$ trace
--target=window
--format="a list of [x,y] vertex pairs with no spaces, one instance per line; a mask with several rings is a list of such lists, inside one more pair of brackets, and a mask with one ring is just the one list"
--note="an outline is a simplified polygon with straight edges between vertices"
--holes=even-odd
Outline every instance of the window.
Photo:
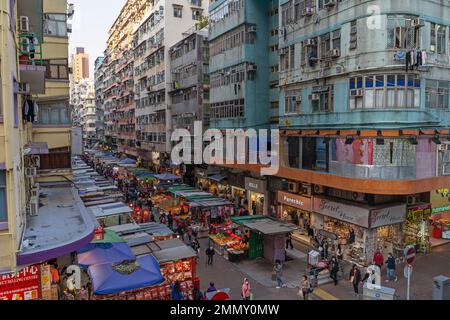
[[65,59],[55,59],[51,60],[43,60],[43,64],[46,68],[46,78],[49,79],[56,79],[67,80],[69,79],[68,64],[67,60]]
[[66,22],[67,16],[64,14],[44,14],[44,27],[43,25],[44,33],[45,35],[50,36],[67,37],[67,20]]
[[431,27],[430,46],[430,50],[431,52],[435,52],[439,54],[445,54],[446,52],[446,33],[447,27],[442,25],[434,24],[436,23],[431,23]]
[[303,17],[302,13],[305,8],[315,8],[314,0],[295,0],[294,5],[294,16],[296,21]]
[[300,99],[299,91],[297,90],[287,90],[285,96],[285,114],[294,114],[299,113],[300,105],[301,100]]
[[291,45],[289,50],[290,54],[289,61],[289,69],[293,70],[295,66],[295,45]]
[[201,6],[201,0],[192,0],[190,1],[191,5],[196,6],[202,7]]
[[195,20],[199,20],[201,18],[202,14],[202,10],[197,9],[193,9],[192,12],[192,19]]
[[430,108],[449,109],[449,88],[450,86],[448,81],[426,80],[426,107]]
[[238,100],[233,100],[216,103],[212,103],[210,107],[210,119],[227,118],[240,118],[244,117],[244,99],[236,99]]
[[370,75],[351,78],[349,83],[350,93],[349,105],[350,109],[393,108],[420,108],[420,80],[416,75],[396,74],[382,75]]
[[282,5],[282,26],[285,26],[293,22],[293,12],[292,1],[290,1],[285,4]]
[[66,102],[59,102],[61,103],[56,103],[49,105],[39,105],[39,109],[38,124],[45,125],[70,125],[71,123],[70,109]]
[[357,20],[355,20],[351,22],[350,37],[350,50],[353,50],[357,48]]
[[6,222],[8,217],[7,216],[7,204],[6,183],[6,171],[4,170],[0,170],[0,227],[2,222]]
[[[11,0],[9,1],[10,3],[10,24],[11,30],[14,34],[15,32],[15,0]],[[1,206],[0,209],[1,211]],[[1,222],[1,218],[0,220]]]
[[248,26],[241,26],[241,27],[227,33],[211,41],[209,45],[210,49],[210,54],[212,58],[217,55],[222,54],[229,50],[233,49],[233,48],[242,46],[242,44],[247,43],[251,44],[254,43],[255,37],[253,32],[249,32]]
[[183,7],[181,6],[175,5],[173,6],[174,12],[174,17],[181,18],[182,18],[182,11]]
[[387,26],[388,32],[387,47],[395,49],[413,49],[419,47],[419,29],[412,27],[411,22],[417,17],[411,16],[388,16]]
[[211,27],[212,26],[217,23],[225,19],[230,16],[234,15],[239,12],[244,6],[244,0],[225,0],[222,4],[212,11],[211,10],[209,17]]
[[313,111],[316,112],[328,112],[332,111],[333,101],[333,86],[320,86],[316,87],[313,87],[311,98],[312,102]]

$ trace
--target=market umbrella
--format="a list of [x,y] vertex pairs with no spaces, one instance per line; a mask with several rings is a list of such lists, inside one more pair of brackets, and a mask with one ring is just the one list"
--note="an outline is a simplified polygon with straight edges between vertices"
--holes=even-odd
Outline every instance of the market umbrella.
[[161,273],[159,264],[153,256],[150,255],[139,258],[132,262],[125,262],[114,267],[111,263],[106,263],[93,265],[88,268],[88,274],[92,280],[94,295],[100,295],[114,294],[120,292],[134,290],[149,287],[160,284],[165,281],[165,280]]
[[137,161],[129,158],[125,158],[125,159],[119,162],[119,164],[135,164],[136,162]]
[[135,257],[127,243],[96,243],[98,244],[91,243],[84,248],[78,251],[78,263],[82,268],[86,268],[92,265],[104,263],[117,263],[129,259],[133,260]]

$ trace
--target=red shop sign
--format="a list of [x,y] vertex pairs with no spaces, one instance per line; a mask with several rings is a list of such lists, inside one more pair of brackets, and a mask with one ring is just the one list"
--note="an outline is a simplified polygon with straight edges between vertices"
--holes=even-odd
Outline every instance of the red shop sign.
[[16,274],[0,275],[0,300],[33,300],[41,298],[40,285],[40,265],[33,265],[25,268]]

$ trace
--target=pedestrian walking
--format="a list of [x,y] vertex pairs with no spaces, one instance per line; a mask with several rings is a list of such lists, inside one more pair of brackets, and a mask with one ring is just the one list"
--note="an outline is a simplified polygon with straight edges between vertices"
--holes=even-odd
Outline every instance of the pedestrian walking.
[[177,232],[181,238],[184,243],[184,229],[181,223],[179,225],[178,223]]
[[359,269],[356,264],[353,264],[352,268],[350,272],[350,277],[349,279],[353,286],[355,294],[358,294],[359,292],[359,284],[361,281],[361,273]]
[[280,260],[276,260],[276,262],[274,266],[273,271],[275,274],[277,283],[277,287],[276,288],[286,287],[286,285],[284,283],[282,278],[283,274],[283,268],[282,264]]
[[191,244],[191,246],[193,249],[197,254],[198,255],[200,247],[200,244],[197,238],[194,238],[194,239]]
[[336,255],[339,261],[343,260],[343,253],[342,249],[341,244],[338,244],[337,247]]
[[334,256],[333,256],[330,262],[330,276],[333,280],[335,287],[338,283],[338,276],[337,276],[339,269],[339,264],[337,258]]
[[212,265],[213,263],[213,258],[215,254],[215,251],[213,247],[211,246],[209,246],[206,250],[206,254],[208,258],[207,263],[207,265]]
[[381,269],[382,266],[384,262],[384,258],[382,253],[381,253],[380,249],[377,249],[374,255],[373,259],[373,263]]
[[242,286],[241,295],[244,301],[245,300],[250,300],[251,292],[251,288],[249,282],[250,281],[246,278],[244,278],[243,284]]
[[387,270],[387,277],[386,282],[387,282],[394,280],[395,282],[399,281],[395,272],[396,266],[396,262],[394,257],[392,253],[389,253],[388,255],[388,259],[386,260]]
[[172,231],[173,229],[173,216],[170,210],[167,217],[168,226]]
[[210,282],[210,285],[208,289],[207,290],[208,294],[210,292],[214,292],[218,290],[215,288],[215,286],[214,282]]
[[289,246],[291,250],[295,247],[293,247],[292,238],[292,233],[290,233],[287,235],[286,242],[286,248],[287,250]]
[[311,286],[307,276],[305,275],[303,275],[301,280],[300,283],[300,288],[299,292],[305,301],[308,300],[309,295],[311,288]]

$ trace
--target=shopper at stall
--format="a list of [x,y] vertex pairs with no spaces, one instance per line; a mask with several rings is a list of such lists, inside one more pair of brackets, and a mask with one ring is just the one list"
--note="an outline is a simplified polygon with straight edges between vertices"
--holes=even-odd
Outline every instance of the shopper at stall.
[[387,282],[394,280],[395,282],[399,281],[395,272],[396,266],[396,262],[394,257],[392,253],[388,253],[388,258],[385,263],[386,263],[387,267],[387,277],[386,282]]
[[349,232],[348,244],[353,244],[355,241],[355,237],[356,239],[355,233],[353,228],[351,228]]
[[78,296],[79,300],[88,300],[88,292],[85,287],[86,286],[82,286],[82,287],[79,291]]
[[167,216],[168,227],[172,230],[173,230],[173,216],[171,212],[170,210]]
[[303,275],[301,280],[300,283],[300,291],[301,295],[305,301],[309,299],[308,298],[311,286],[307,276],[305,275]]
[[350,277],[349,279],[353,286],[355,294],[358,294],[359,292],[359,285],[361,281],[361,273],[359,269],[356,264],[353,264],[352,268],[350,272]]
[[382,266],[384,262],[384,258],[380,250],[378,249],[377,249],[374,255],[373,259],[373,263],[381,269]]
[[211,246],[206,249],[206,254],[208,258],[207,265],[212,265],[213,263],[213,258],[215,254],[215,251],[213,247]]
[[290,234],[287,234],[286,241],[286,248],[287,250],[289,246],[291,250],[295,247],[293,247],[292,238],[292,233],[288,233]]
[[177,228],[177,232],[180,237],[184,243],[184,228],[182,224],[180,223],[179,223]]
[[170,285],[171,289],[172,289],[172,293],[171,294],[172,300],[184,300],[184,295],[181,289],[181,287],[179,281],[176,281]]
[[209,288],[207,290],[208,294],[210,292],[214,292],[218,290],[216,289],[215,286],[214,282],[210,282]]
[[193,291],[193,300],[204,300],[204,297],[202,292],[201,291],[197,286],[194,286]]
[[343,253],[342,249],[341,244],[338,244],[337,246],[336,255],[338,259],[338,260],[342,260],[343,258]]
[[274,266],[273,271],[274,272],[276,276],[277,286],[276,288],[286,287],[286,283],[285,285],[282,278],[283,274],[283,268],[282,264],[280,260],[276,260],[276,262]]
[[251,288],[249,282],[247,278],[244,278],[244,279],[242,287],[241,295],[244,301],[245,300],[250,300],[251,290]]
[[335,287],[338,283],[338,276],[337,276],[339,269],[339,264],[337,259],[335,255],[331,258],[330,265],[330,276],[333,280]]

